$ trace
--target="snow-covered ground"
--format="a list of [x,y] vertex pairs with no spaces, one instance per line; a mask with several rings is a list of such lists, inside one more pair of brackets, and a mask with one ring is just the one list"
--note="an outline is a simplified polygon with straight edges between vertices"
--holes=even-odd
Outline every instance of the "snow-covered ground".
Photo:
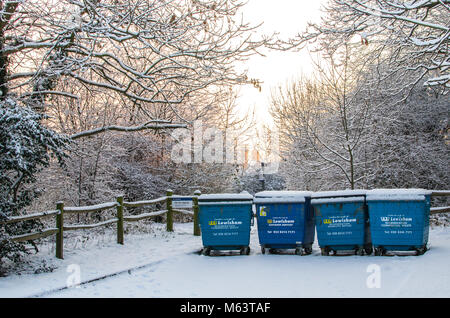
[[[251,241],[251,252],[249,256],[241,256],[236,253],[225,256],[205,256],[196,254],[202,247],[201,238],[192,236],[192,224],[175,224],[175,233],[165,233],[161,224],[153,234],[125,236],[125,246],[114,244],[113,231],[109,240],[98,246],[65,250],[65,260],[56,260],[51,250],[34,255],[38,260],[47,259],[57,268],[51,273],[14,275],[0,279],[0,297],[194,297],[288,297],[450,297],[450,227],[435,227],[430,232],[429,251],[421,256],[321,256],[316,242],[313,255],[299,256],[291,254],[261,254],[259,246],[256,226],[252,228]],[[68,282],[76,282],[77,274],[83,282],[115,273],[120,273],[114,276],[73,287],[57,290],[66,287]]]

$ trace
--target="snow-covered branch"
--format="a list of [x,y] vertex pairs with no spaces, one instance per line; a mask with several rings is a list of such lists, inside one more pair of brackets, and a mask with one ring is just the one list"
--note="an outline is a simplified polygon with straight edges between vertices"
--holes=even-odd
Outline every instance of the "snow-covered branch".
[[404,0],[400,1],[380,0],[333,0],[324,8],[326,15],[320,24],[311,23],[306,32],[287,43],[287,47],[302,46],[308,43],[315,43],[318,51],[329,50],[337,50],[347,43],[354,43],[360,40],[362,48],[366,46],[379,54],[379,58],[391,65],[390,70],[397,70],[389,74],[405,74],[415,72],[416,78],[404,88],[409,90],[425,76],[425,85],[440,87],[445,93],[450,87],[449,67],[450,59],[450,26],[449,22],[450,4],[449,0],[424,0],[416,1]]
[[[4,59],[0,68],[6,70],[4,75],[0,75],[0,87],[16,95],[24,102],[41,111],[50,106],[44,103],[48,97],[62,98],[67,97],[72,99],[77,95],[72,90],[75,84],[87,90],[118,96],[127,104],[139,102],[146,103],[147,111],[156,105],[166,104],[178,116],[175,106],[182,104],[191,94],[212,86],[249,83],[245,73],[235,71],[234,62],[245,60],[270,41],[268,37],[255,39],[255,27],[245,23],[236,14],[244,4],[237,0],[214,0],[196,1],[184,0],[78,1],[70,0],[58,1],[45,0],[41,1],[7,1],[1,12],[2,16],[0,27],[0,51]],[[72,85],[64,86],[68,91],[64,92],[60,84],[64,81],[72,81]]]
[[69,137],[73,140],[91,136],[108,131],[127,132],[136,132],[146,130],[158,130],[167,129],[188,128],[187,124],[171,123],[164,121],[160,121],[154,120],[138,126],[131,126],[127,127],[114,125],[107,126],[85,131],[75,134],[74,134]]

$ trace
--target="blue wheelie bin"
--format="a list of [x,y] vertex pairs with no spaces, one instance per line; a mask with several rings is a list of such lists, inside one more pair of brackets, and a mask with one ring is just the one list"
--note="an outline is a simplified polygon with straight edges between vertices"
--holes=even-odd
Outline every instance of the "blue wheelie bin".
[[322,255],[328,255],[332,252],[336,254],[340,251],[353,251],[356,255],[372,254],[372,247],[370,233],[369,220],[366,201],[366,190],[345,190],[341,191],[315,192],[311,197],[311,202],[314,211],[318,242],[321,249]]
[[414,251],[416,255],[421,255],[426,252],[429,232],[430,199],[431,191],[420,189],[376,189],[367,192],[367,201],[369,208],[370,225],[373,245],[375,249],[375,255],[383,255],[388,251]]
[[314,218],[310,203],[311,192],[303,191],[266,191],[255,194],[254,202],[256,207],[256,213],[259,241],[262,253],[265,254],[267,248],[271,252],[277,249],[295,249],[296,255],[304,255],[311,254],[315,231],[314,226]]
[[198,200],[199,210],[199,220],[203,245],[204,246],[202,251],[203,255],[210,255],[212,250],[240,250],[240,255],[248,255],[250,252],[249,241],[250,243],[250,231],[253,218],[252,206],[254,197],[247,193],[239,194],[213,194],[201,195]]

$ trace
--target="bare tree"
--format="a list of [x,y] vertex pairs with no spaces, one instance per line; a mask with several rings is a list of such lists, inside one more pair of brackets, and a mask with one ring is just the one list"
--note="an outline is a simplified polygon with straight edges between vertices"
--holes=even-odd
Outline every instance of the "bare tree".
[[343,51],[329,56],[326,66],[316,64],[317,79],[300,81],[283,90],[273,97],[271,112],[287,142],[282,146],[285,156],[290,157],[301,172],[303,178],[311,182],[313,178],[327,178],[327,182],[317,185],[321,187],[326,186],[330,188],[343,187],[353,188],[360,183],[364,176],[361,167],[365,159],[359,153],[363,143],[370,137],[365,134],[367,128],[370,106],[362,99],[361,88],[358,84],[363,73],[364,63],[353,61],[350,47],[346,46]]
[[[256,28],[244,23],[236,14],[244,4],[237,0],[159,0],[155,1],[139,0],[124,1],[108,0],[67,0],[63,1],[43,0],[19,0],[15,1],[0,1],[0,90],[3,99],[9,94],[15,94],[19,100],[40,111],[45,111],[45,101],[50,96],[68,99],[79,99],[80,95],[57,85],[65,78],[72,79],[74,84],[89,90],[97,90],[129,104],[130,109],[139,109],[147,115],[146,119],[132,126],[114,123],[74,134],[73,139],[109,130],[124,131],[186,127],[185,119],[177,113],[177,106],[183,103],[190,94],[213,85],[250,82],[244,73],[235,72],[234,62],[244,60],[250,55],[257,53],[257,49],[266,43],[267,39],[253,40],[252,31]],[[155,105],[167,105],[176,116],[178,125],[156,116],[149,110]]]
[[320,23],[310,23],[305,33],[300,34],[288,44],[292,46],[301,46],[307,43],[315,43],[318,50],[335,50],[345,44],[354,41],[361,41],[361,47],[369,46],[370,50],[376,53],[376,59],[383,61],[379,64],[389,64],[388,69],[380,70],[380,78],[385,81],[388,76],[407,77],[411,80],[400,87],[397,91],[403,90],[410,91],[417,83],[422,82],[427,86],[434,87],[445,94],[450,86],[450,0],[330,0],[324,10],[326,14]]

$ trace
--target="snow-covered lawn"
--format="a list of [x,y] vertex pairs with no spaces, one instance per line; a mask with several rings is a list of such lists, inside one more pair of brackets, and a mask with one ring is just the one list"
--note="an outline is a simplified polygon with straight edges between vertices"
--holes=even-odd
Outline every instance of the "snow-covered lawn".
[[[37,261],[45,259],[57,267],[52,273],[14,275],[0,279],[0,297],[171,297],[300,297],[450,297],[450,227],[435,227],[430,232],[429,251],[422,256],[321,256],[316,242],[312,256],[297,256],[292,254],[262,255],[259,246],[256,226],[252,228],[250,256],[241,256],[236,253],[225,256],[205,256],[196,254],[202,247],[201,238],[192,236],[192,224],[184,224],[175,224],[175,233],[166,233],[160,224],[154,234],[125,236],[125,246],[115,244],[112,232],[110,241],[106,241],[99,246],[66,250],[64,260],[56,260],[50,250],[35,255]],[[82,282],[115,273],[119,274],[79,286],[58,290],[65,287],[77,273],[78,268]]]

